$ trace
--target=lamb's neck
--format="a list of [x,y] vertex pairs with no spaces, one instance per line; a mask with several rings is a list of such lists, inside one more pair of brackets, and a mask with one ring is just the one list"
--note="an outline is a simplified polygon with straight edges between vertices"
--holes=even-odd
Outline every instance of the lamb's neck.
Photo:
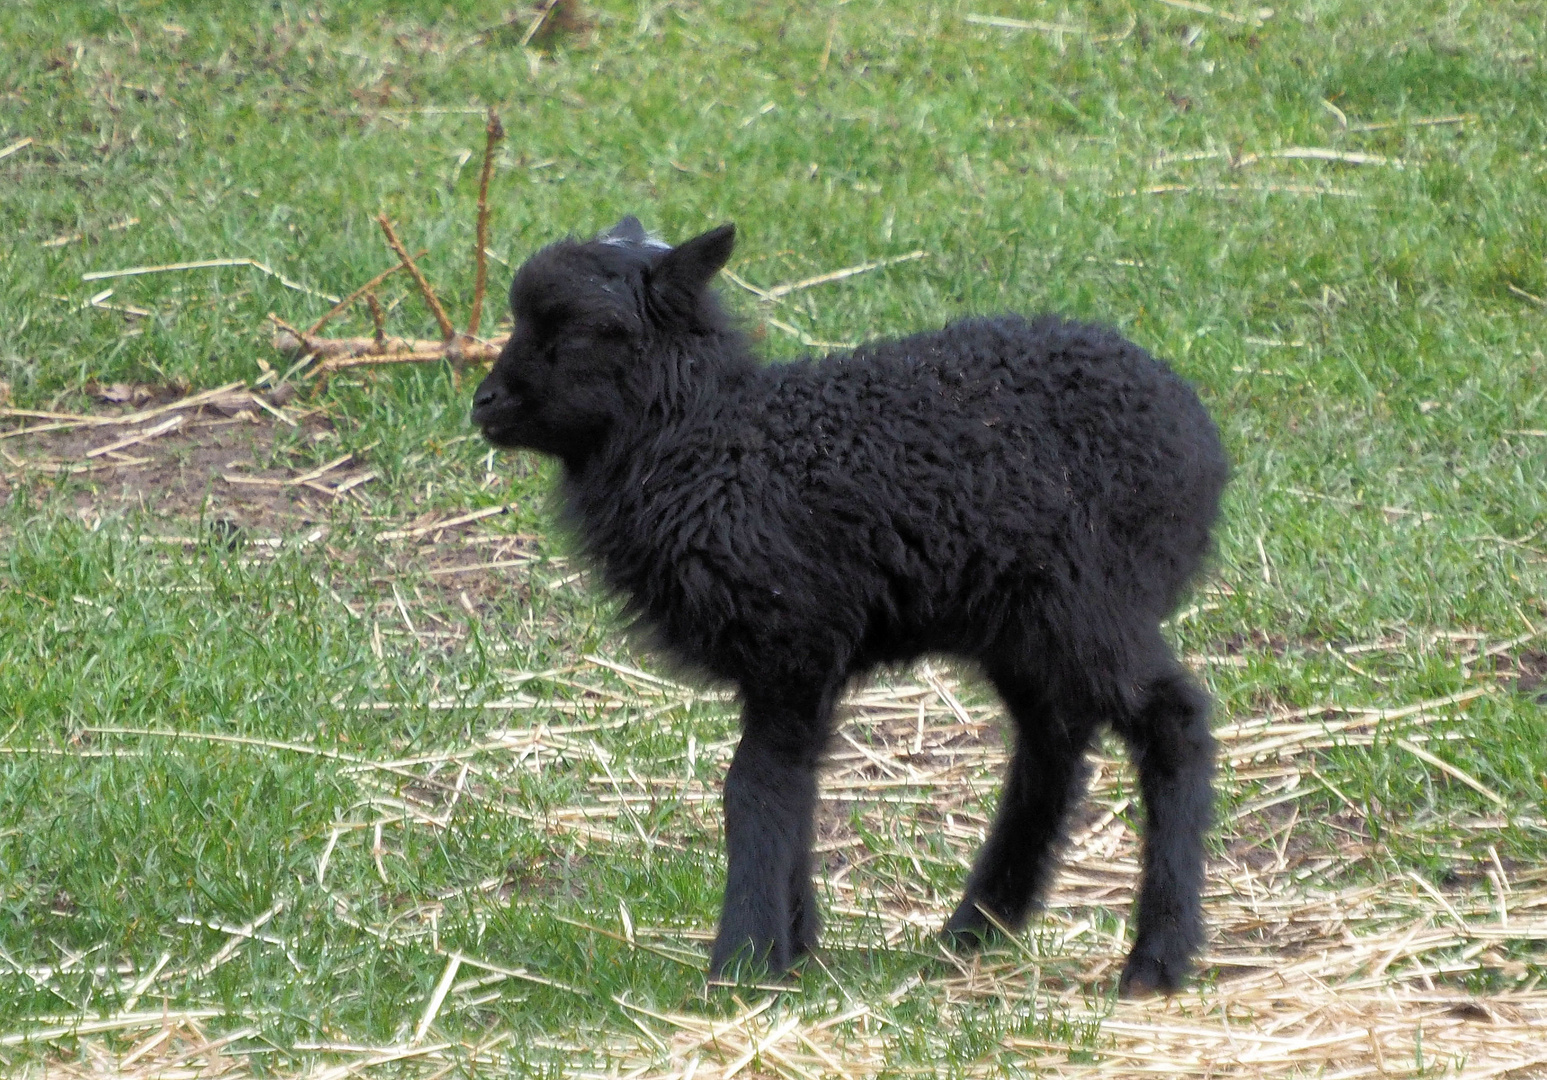
[[563,515],[589,557],[596,561],[610,586],[638,596],[660,567],[660,555],[649,542],[650,530],[649,487],[659,460],[637,440],[619,440],[591,457],[582,469],[565,468],[560,492]]
[[611,584],[630,592],[646,589],[662,556],[646,540],[661,509],[654,501],[664,487],[672,488],[671,477],[704,433],[689,433],[707,423],[713,425],[749,383],[757,379],[761,366],[755,356],[744,348],[726,347],[711,350],[677,353],[669,364],[656,363],[625,391],[626,410],[583,462],[566,463],[561,499],[567,517],[591,555],[599,559]]
[[664,344],[637,369],[625,391],[633,414],[656,426],[685,417],[713,399],[732,390],[754,375],[759,364],[738,333],[726,332],[702,338]]

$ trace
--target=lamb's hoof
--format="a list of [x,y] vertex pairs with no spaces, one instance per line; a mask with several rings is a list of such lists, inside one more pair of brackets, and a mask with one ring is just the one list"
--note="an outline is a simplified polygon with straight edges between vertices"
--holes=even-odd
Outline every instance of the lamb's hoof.
[[711,981],[727,983],[751,984],[783,981],[807,953],[805,948],[781,949],[774,943],[760,943],[745,939],[737,945],[724,945],[717,939],[709,967]]
[[1160,995],[1171,996],[1184,987],[1191,966],[1186,958],[1166,958],[1153,951],[1137,946],[1127,959],[1119,984],[1119,996],[1130,999],[1141,999]]
[[998,928],[972,900],[964,900],[947,921],[940,933],[940,941],[950,950],[961,953],[970,953],[981,949],[1000,933]]
[[984,931],[968,928],[957,929],[947,926],[940,931],[939,940],[946,949],[956,954],[969,954],[981,951],[987,942],[988,936]]

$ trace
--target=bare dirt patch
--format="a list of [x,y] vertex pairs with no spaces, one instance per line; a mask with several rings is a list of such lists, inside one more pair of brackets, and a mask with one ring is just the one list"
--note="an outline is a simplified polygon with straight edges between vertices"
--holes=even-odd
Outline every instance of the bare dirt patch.
[[1520,693],[1528,695],[1539,704],[1547,705],[1547,652],[1533,649],[1523,651],[1513,658],[1518,674],[1514,682],[1514,688]]
[[[436,635],[436,608],[451,605],[475,614],[495,599],[524,598],[531,584],[513,571],[540,559],[538,537],[490,528],[511,506],[428,511],[408,520],[391,520],[373,512],[382,480],[367,451],[345,451],[341,430],[324,409],[298,407],[282,395],[262,395],[234,386],[191,394],[172,388],[116,386],[92,391],[104,407],[88,414],[0,408],[0,503],[24,493],[65,501],[88,524],[131,509],[148,517],[142,541],[175,546],[216,542],[261,552],[276,549],[289,538],[324,544],[338,574],[395,608],[432,611],[419,634]],[[367,545],[344,543],[346,528],[351,539],[378,541]]]
[[180,397],[145,388],[113,392],[125,404],[84,415],[7,410],[10,428],[0,431],[0,499],[8,500],[25,487],[55,486],[64,479],[79,479],[68,492],[78,511],[101,514],[130,506],[170,519],[221,521],[257,534],[289,530],[331,517],[338,499],[375,476],[365,464],[349,456],[324,471],[259,468],[256,464],[294,455],[277,449],[282,436],[301,446],[319,446],[337,439],[333,423],[321,410],[282,409],[254,393],[232,389]]

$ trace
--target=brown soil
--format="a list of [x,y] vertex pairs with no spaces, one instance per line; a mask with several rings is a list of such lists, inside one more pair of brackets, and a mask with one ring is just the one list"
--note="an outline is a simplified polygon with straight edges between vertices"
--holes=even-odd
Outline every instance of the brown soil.
[[[9,500],[17,490],[29,485],[50,487],[63,476],[80,478],[71,495],[82,515],[134,506],[171,519],[224,521],[260,536],[289,531],[331,517],[337,496],[311,487],[228,483],[223,477],[286,479],[282,470],[253,468],[255,462],[272,461],[283,424],[257,406],[245,392],[135,424],[57,428],[47,420],[29,417],[0,433],[0,500]],[[304,442],[325,445],[336,438],[332,422],[319,411],[287,410]],[[177,428],[116,450],[103,450],[134,435],[146,432],[180,414],[184,420]],[[106,408],[89,416],[107,418],[135,414],[167,395],[154,394],[136,399],[136,407]],[[352,460],[324,475],[334,486],[363,470],[363,464]]]
[[[89,524],[131,507],[151,516],[145,540],[178,546],[215,539],[261,551],[297,534],[325,545],[358,587],[368,582],[387,596],[396,581],[411,608],[431,599],[476,611],[492,599],[526,595],[525,575],[511,572],[537,556],[538,537],[491,532],[492,515],[458,523],[458,511],[433,511],[405,521],[388,521],[369,513],[381,481],[367,454],[346,454],[333,421],[324,411],[276,403],[240,389],[179,410],[175,402],[188,399],[175,388],[115,387],[95,393],[104,406],[76,421],[0,414],[0,504],[27,490],[50,497],[60,483],[78,515]],[[363,556],[344,542],[346,528],[377,536],[383,543],[369,552],[367,573],[357,573]],[[100,420],[145,417],[134,422],[103,424]]]

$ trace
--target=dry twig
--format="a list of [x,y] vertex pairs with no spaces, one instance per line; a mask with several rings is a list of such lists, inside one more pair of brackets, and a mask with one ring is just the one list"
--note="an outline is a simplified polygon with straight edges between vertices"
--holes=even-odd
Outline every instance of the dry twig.
[[444,342],[449,343],[456,337],[456,331],[435,293],[413,259],[402,244],[385,213],[380,213],[376,219],[383,231],[389,244],[413,277],[442,330]]
[[[477,336],[486,286],[487,268],[486,254],[488,215],[488,189],[492,173],[496,146],[505,133],[497,113],[491,106],[488,112],[486,127],[486,144],[480,180],[477,210],[475,257],[475,282],[473,303],[466,334],[471,338]],[[541,14],[544,18],[553,5],[551,1]],[[527,33],[527,40],[536,31],[536,23]]]
[[0,149],[0,159],[6,158],[32,144],[35,140],[29,136],[15,141]]
[[[330,321],[393,274],[406,267],[406,263],[400,263],[378,274],[340,301],[305,331],[307,336],[315,335]],[[421,249],[414,258],[418,258],[426,254],[427,249]]]
[[286,287],[336,303],[339,298],[291,280],[260,261],[249,258],[224,258],[148,266],[142,266],[106,271],[91,272],[81,275],[81,281],[91,281],[156,273],[181,271],[194,269],[248,266],[276,279]]

